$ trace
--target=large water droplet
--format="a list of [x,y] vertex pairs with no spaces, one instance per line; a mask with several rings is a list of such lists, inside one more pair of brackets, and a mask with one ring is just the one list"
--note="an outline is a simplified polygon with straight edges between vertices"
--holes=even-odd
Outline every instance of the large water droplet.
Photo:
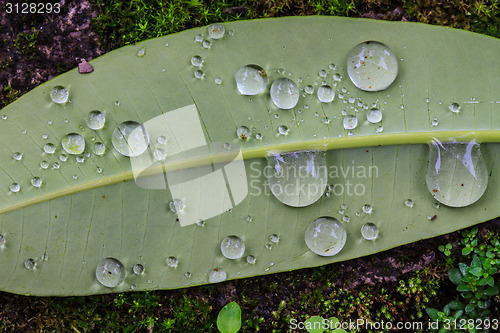
[[221,251],[224,256],[225,257],[229,259],[238,259],[242,257],[244,253],[245,249],[245,245],[242,239],[234,235],[229,236],[225,237],[221,243]]
[[355,46],[350,52],[347,59],[347,71],[350,78],[355,86],[362,90],[369,91],[378,91],[383,90],[390,86],[396,78],[398,74],[398,62],[396,57],[392,50],[387,46],[381,43],[372,41],[368,41]]
[[10,188],[11,192],[16,193],[20,191],[20,185],[18,183],[14,183],[12,184],[11,184],[9,188]]
[[426,176],[426,181],[428,189],[435,199],[443,204],[453,207],[462,207],[470,205],[479,200],[486,190],[488,182],[488,171],[480,151],[480,145],[474,140],[468,143],[442,143],[435,140],[430,146],[429,163],[429,167]]
[[460,106],[458,103],[451,103],[449,107],[450,111],[454,112],[455,113],[461,112],[460,111],[461,107]]
[[143,273],[144,272],[144,268],[141,264],[137,264],[133,266],[133,270],[134,274],[139,275]]
[[270,91],[271,98],[273,102],[278,108],[283,109],[290,109],[294,108],[297,104],[299,99],[299,90],[296,84],[291,80],[287,78],[279,78],[272,83]]
[[327,186],[327,180],[328,176],[325,157],[325,153],[316,151],[301,151],[274,155],[267,158],[269,169],[267,173],[270,189],[274,196],[280,201],[287,205],[295,207],[302,207],[310,205],[317,201],[323,194]]
[[55,87],[51,89],[50,94],[51,100],[55,103],[59,104],[63,104],[67,102],[69,97],[69,92],[65,87],[61,86],[55,86]]
[[167,266],[171,267],[172,268],[177,268],[178,266],[178,259],[172,256],[171,256],[167,258],[166,261]]
[[131,157],[140,155],[146,150],[149,144],[149,136],[144,126],[138,122],[132,121],[127,121],[118,125],[113,132],[112,137],[112,143],[114,147],[120,154]]
[[310,223],[305,233],[305,243],[312,252],[322,256],[332,256],[340,252],[346,243],[347,233],[343,224],[336,219],[331,217],[321,217]]
[[248,65],[241,68],[237,71],[235,75],[235,79],[237,86],[238,92],[243,95],[256,95],[260,93],[264,90],[267,85],[268,81],[267,73],[262,67],[255,65]]
[[367,113],[367,120],[371,123],[377,123],[381,121],[382,119],[382,113],[379,109],[375,108],[371,108]]
[[215,39],[219,39],[223,37],[225,32],[225,28],[224,28],[223,24],[219,23],[215,23],[208,26],[208,33],[210,38]]
[[375,224],[371,223],[365,223],[361,228],[361,234],[364,239],[369,240],[374,240],[378,237],[379,231],[378,227]]
[[358,120],[356,116],[352,115],[347,115],[349,116],[344,117],[343,121],[343,125],[346,130],[350,130],[356,128],[358,123]]
[[238,138],[241,140],[247,140],[250,138],[251,132],[247,127],[243,126],[239,126],[237,129],[236,133]]
[[198,55],[196,55],[191,58],[191,64],[196,67],[198,67],[202,65],[203,61],[202,57]]
[[89,112],[86,119],[86,122],[89,128],[94,130],[98,130],[103,128],[105,124],[106,118],[105,120],[105,115],[100,111],[95,110],[90,112]]
[[68,154],[72,154],[77,155],[82,154],[85,148],[85,139],[79,134],[75,133],[72,133],[68,134],[64,137],[63,138],[61,142],[63,148]]
[[47,143],[46,145],[45,143],[43,150],[44,148],[45,153],[49,154],[53,154],[55,152],[56,148],[52,143]]
[[105,153],[106,147],[104,143],[100,142],[95,142],[93,150],[96,155],[103,155]]
[[42,183],[42,179],[39,177],[33,177],[31,180],[31,182],[32,186],[37,188],[41,187]]
[[112,288],[118,286],[124,280],[125,276],[125,268],[119,260],[112,258],[106,258],[101,261],[97,266],[96,271],[96,277],[99,282],[104,286]]
[[29,270],[33,270],[35,268],[36,264],[35,260],[30,258],[25,261],[25,267]]
[[184,209],[184,205],[181,199],[173,199],[169,204],[169,208],[172,212],[176,213],[180,213]]
[[223,269],[219,268],[213,268],[208,274],[208,282],[211,283],[217,283],[225,281],[227,278],[227,274]]
[[322,85],[324,86],[320,86],[317,91],[317,95],[320,102],[327,103],[332,102],[335,97],[335,93],[332,87],[327,85]]

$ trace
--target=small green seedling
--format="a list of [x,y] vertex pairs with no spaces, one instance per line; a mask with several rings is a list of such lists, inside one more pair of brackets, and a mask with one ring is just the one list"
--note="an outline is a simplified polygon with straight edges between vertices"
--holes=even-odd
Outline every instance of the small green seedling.
[[217,327],[221,333],[234,333],[239,331],[241,327],[241,309],[239,305],[235,302],[231,302],[223,307],[219,313],[217,320]]

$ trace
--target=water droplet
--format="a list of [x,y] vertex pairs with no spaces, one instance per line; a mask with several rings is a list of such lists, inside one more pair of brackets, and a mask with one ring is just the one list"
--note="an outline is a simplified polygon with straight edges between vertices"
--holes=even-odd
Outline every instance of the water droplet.
[[167,138],[164,136],[159,136],[157,140],[158,143],[162,145],[166,144],[167,142]]
[[205,225],[205,221],[202,219],[197,219],[196,224],[198,226],[203,227]]
[[198,79],[203,79],[205,74],[204,73],[204,72],[200,70],[196,70],[194,73],[194,77]]
[[131,157],[140,155],[146,150],[149,144],[149,136],[147,132],[145,127],[141,124],[137,122],[133,121],[127,121],[118,125],[113,132],[111,140],[114,148],[122,155]]
[[189,272],[187,272],[184,274],[186,278],[191,278],[192,276],[193,275]]
[[44,141],[45,140],[48,138],[48,135],[44,134],[43,133],[41,137]]
[[54,103],[59,104],[63,104],[67,102],[69,97],[69,92],[65,87],[61,86],[55,86],[55,87],[51,89],[50,94],[51,99]]
[[77,181],[78,177],[77,175],[73,175],[72,177],[75,181],[76,179]]
[[433,207],[437,209],[439,209],[440,205],[437,201],[436,203],[433,204]]
[[373,210],[373,208],[369,205],[367,204],[362,207],[363,212],[367,214],[371,214]]
[[207,49],[211,47],[211,42],[207,40],[205,40],[202,42],[202,46]]
[[272,244],[268,243],[270,244],[266,244],[265,247],[266,249],[271,250],[272,250]]
[[12,184],[11,184],[9,188],[10,188],[11,192],[16,193],[20,191],[20,185],[18,183],[14,183]]
[[203,36],[200,34],[196,35],[194,38],[195,42],[197,42],[201,43],[203,40]]
[[268,81],[267,73],[262,67],[255,65],[248,65],[241,68],[237,71],[235,75],[235,79],[237,87],[239,93],[243,95],[256,95],[260,93],[264,90],[267,85]]
[[392,50],[387,46],[381,43],[372,41],[368,41],[355,46],[350,52],[347,59],[347,71],[350,78],[355,86],[362,90],[369,91],[377,91],[384,90],[391,85],[398,75],[398,62],[396,57]]
[[343,216],[342,218],[343,222],[349,223],[351,219],[350,218],[349,216]]
[[254,136],[257,138],[255,139],[262,140],[263,136],[261,133],[258,133]]
[[164,161],[166,161],[165,160],[167,156],[166,152],[162,149],[158,148],[154,150],[153,155],[154,158],[156,162],[160,163]]
[[378,237],[379,231],[378,227],[375,224],[371,223],[365,223],[361,228],[361,234],[364,239],[369,240],[374,240]]
[[328,117],[324,117],[322,120],[323,123],[325,124],[329,124],[330,123],[330,119]]
[[289,130],[287,126],[283,125],[282,125],[278,127],[278,134],[281,135],[287,135],[289,134]]
[[112,288],[117,286],[122,283],[125,277],[125,269],[123,265],[119,260],[112,258],[106,258],[99,262],[96,269],[96,277],[99,282],[104,286]]
[[319,74],[320,77],[326,77],[327,75],[327,71],[325,70],[320,70],[318,74]]
[[431,125],[435,127],[436,126],[438,126],[439,122],[438,123],[438,118],[436,117],[432,120]]
[[33,187],[37,188],[41,187],[42,183],[42,179],[39,177],[34,177],[31,179],[31,183]]
[[273,102],[278,108],[283,109],[291,109],[296,106],[299,99],[299,90],[295,83],[291,80],[287,78],[279,78],[272,83],[270,91],[271,98]]
[[248,215],[250,216],[248,216],[244,219],[248,222],[252,222],[253,220],[252,216]]
[[86,119],[86,122],[89,128],[93,130],[98,130],[103,128],[105,124],[106,118],[105,120],[105,115],[100,111],[95,110],[90,112],[89,112]]
[[221,251],[224,256],[228,259],[238,259],[242,257],[244,253],[245,249],[245,245],[242,239],[234,235],[232,235],[224,238],[221,243]]
[[25,267],[29,270],[33,270],[35,268],[36,264],[35,260],[30,258],[25,261]]
[[114,104],[115,106],[119,106],[120,104],[120,102],[119,101],[115,101]]
[[383,128],[384,130],[383,126],[379,126],[378,128],[377,126],[376,132],[379,133],[383,132]]
[[13,158],[18,161],[20,161],[21,160],[23,156],[22,153],[18,152],[17,152],[13,154]]
[[68,158],[67,155],[63,154],[62,153],[59,157],[59,160],[63,162],[66,162]]
[[327,103],[332,102],[335,97],[335,93],[333,88],[327,85],[323,85],[319,87],[317,91],[317,95],[320,102]]
[[335,68],[335,63],[334,65],[333,63],[329,65],[329,69],[330,69],[334,70]]
[[167,267],[168,266],[172,268],[177,268],[178,266],[178,259],[172,256],[169,256],[166,260]]
[[202,57],[198,55],[196,55],[191,58],[191,64],[196,67],[198,67],[202,65],[203,61]]
[[450,112],[451,111],[455,113],[461,112],[460,111],[461,107],[460,106],[458,103],[453,103],[449,105]]
[[429,162],[429,167],[426,176],[426,184],[431,194],[436,200],[445,205],[452,207],[462,207],[470,205],[479,200],[486,190],[488,182],[488,171],[480,150],[480,145],[473,140],[471,142],[465,143],[443,143],[435,141],[430,145]]
[[355,102],[355,98],[353,97],[349,97],[348,102],[352,104]]
[[5,120],[9,119],[8,118],[7,115],[2,115],[2,119]]
[[80,155],[76,157],[76,162],[79,163],[83,163],[85,160],[84,156]]
[[256,260],[255,256],[251,255],[247,256],[246,259],[247,263],[252,264],[252,265],[255,264]]
[[133,270],[134,274],[139,275],[143,273],[144,272],[144,268],[141,264],[137,264],[133,266]]
[[269,185],[272,193],[278,200],[287,205],[295,207],[302,207],[310,205],[317,201],[323,194],[327,186],[327,179],[328,177],[326,164],[325,153],[318,151],[301,151],[274,155],[267,158],[267,162],[270,169],[268,176]]
[[40,163],[40,167],[43,169],[47,169],[49,167],[49,163],[46,161],[41,161]]
[[239,126],[237,129],[236,133],[238,138],[241,140],[247,140],[249,139],[251,135],[251,132],[247,127],[243,126]]
[[53,169],[59,169],[60,168],[60,164],[56,162],[54,162],[52,166]]
[[406,199],[408,200],[405,200],[405,205],[410,208],[412,208],[414,205],[414,201],[410,199]]
[[340,74],[337,73],[333,75],[333,79],[338,82],[339,81],[341,81],[342,77]]
[[340,252],[346,243],[347,233],[343,224],[336,219],[331,217],[321,217],[310,223],[305,233],[305,242],[308,248],[315,253],[322,256],[332,256]]
[[274,234],[270,236],[270,241],[273,243],[279,243],[280,239],[279,235],[275,234]]
[[208,26],[208,33],[210,38],[215,39],[219,39],[223,37],[225,32],[225,28],[224,28],[223,24],[219,23],[215,23]]
[[3,248],[5,244],[5,238],[4,236],[0,234],[0,248]]
[[169,206],[170,210],[175,213],[181,213],[184,208],[184,204],[181,199],[172,199],[174,200],[170,201]]
[[97,167],[96,171],[98,172],[96,173],[100,173],[98,174],[102,173],[102,168],[98,167]]
[[217,283],[225,281],[227,278],[227,274],[223,269],[219,268],[217,268],[210,270],[210,272],[208,274],[208,282],[211,283]]
[[79,134],[75,133],[71,133],[69,134],[68,134],[64,137],[63,138],[61,142],[63,149],[69,154],[73,154],[77,155],[83,153],[83,152],[85,148],[85,139]]
[[367,120],[371,123],[377,123],[381,121],[382,119],[382,113],[379,109],[375,108],[371,108],[367,113]]
[[103,155],[105,153],[106,147],[104,143],[100,142],[95,142],[94,145],[93,152],[97,155]]
[[139,49],[137,53],[135,54],[139,57],[144,57],[144,56],[146,52],[146,48],[145,47],[141,47],[143,48]]
[[308,94],[312,94],[314,91],[314,87],[310,85],[307,85],[304,89],[304,91]]
[[214,80],[215,84],[220,85],[222,82],[222,78],[218,77],[217,76]]
[[346,130],[350,130],[356,128],[358,123],[358,120],[356,116],[352,115],[347,115],[349,116],[344,117],[343,121],[343,125]]

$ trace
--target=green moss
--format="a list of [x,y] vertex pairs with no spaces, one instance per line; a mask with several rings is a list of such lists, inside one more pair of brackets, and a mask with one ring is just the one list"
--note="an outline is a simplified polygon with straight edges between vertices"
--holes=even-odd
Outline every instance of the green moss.
[[36,43],[38,39],[39,31],[33,28],[30,33],[19,33],[14,40],[14,46],[18,49],[19,53],[31,58],[35,55],[36,49]]

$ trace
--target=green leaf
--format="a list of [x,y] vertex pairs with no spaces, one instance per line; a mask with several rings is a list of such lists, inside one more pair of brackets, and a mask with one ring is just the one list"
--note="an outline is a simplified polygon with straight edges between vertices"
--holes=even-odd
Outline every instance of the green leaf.
[[475,310],[476,306],[476,304],[475,304],[471,302],[472,303],[467,304],[465,307],[465,312],[469,314]]
[[480,286],[488,285],[493,286],[494,284],[494,280],[492,276],[487,276],[489,277],[483,278],[480,280],[479,280],[477,284]]
[[475,276],[479,277],[482,276],[482,268],[480,267],[474,267],[469,270],[469,273],[474,275]]
[[470,267],[473,268],[481,268],[482,266],[482,264],[480,258],[475,254],[474,254]]
[[455,268],[451,268],[448,272],[448,276],[449,276],[451,282],[457,285],[461,283],[462,279],[462,275],[459,269]]
[[431,308],[426,308],[425,310],[429,316],[432,320],[438,320],[439,316],[439,311],[437,309]]
[[490,287],[484,291],[484,295],[489,296],[496,296],[499,292],[498,287],[492,287],[494,286]]
[[[463,31],[419,24],[330,17],[295,17],[225,23],[227,38],[212,41],[209,49],[193,40],[199,34],[209,41],[206,27],[126,46],[91,61],[94,71],[86,75],[71,71],[43,84],[0,111],[0,168],[0,232],[2,239],[0,289],[21,294],[70,296],[141,290],[183,288],[228,279],[236,279],[344,261],[465,228],[499,216],[498,199],[493,189],[500,187],[500,125],[499,66],[494,66],[500,52],[499,40]],[[266,160],[269,153],[325,149],[325,165],[329,167],[328,180],[331,190],[312,204],[301,208],[287,206],[271,194],[264,171],[275,170]],[[451,176],[441,183],[442,193],[430,192],[425,183],[429,162],[429,144],[437,141],[481,142],[482,157],[487,170],[488,189],[476,203],[466,207],[435,206],[436,200],[454,182],[472,176],[461,160],[451,157],[452,167],[442,169]],[[395,81],[384,91],[370,92],[359,90],[348,77],[346,59],[353,47],[366,41],[378,41],[388,45],[398,58],[399,73]],[[334,256],[319,256],[310,251],[305,242],[305,231],[315,219],[328,215],[342,222],[348,238],[342,250]],[[151,137],[146,151],[137,158],[128,158],[114,148],[111,138],[118,125],[129,120],[142,123]],[[301,96],[294,110],[277,109],[269,96],[270,83],[283,75],[295,81],[301,89],[311,84],[316,94]],[[240,68],[251,63],[263,67],[270,81],[262,95],[240,96],[233,77]],[[221,253],[221,241],[232,234],[241,238],[246,244],[242,259],[226,259]],[[63,148],[63,139],[74,132],[82,136],[86,144],[81,156],[69,154]],[[335,88],[336,98],[330,103],[320,103],[316,96],[317,88],[323,81]],[[86,119],[93,110],[99,110],[107,117],[103,129],[89,129]],[[70,103],[53,104],[49,92],[58,85],[68,88]],[[365,240],[359,230],[367,221],[375,224],[380,232],[376,240]],[[380,124],[368,123],[366,108],[375,103],[384,115]],[[343,111],[358,117],[358,126],[350,132],[343,127]],[[204,226],[195,225],[194,215],[201,214],[202,208],[220,212],[203,218]],[[183,198],[184,209],[176,214],[169,209],[170,201]],[[251,131],[248,140],[238,140],[236,130],[243,125]],[[196,181],[204,175],[217,178],[203,187]],[[78,153],[78,145],[64,139],[64,147]],[[191,60],[196,55],[203,57],[202,67],[192,66]],[[99,267],[100,278],[108,279],[107,286],[98,282],[95,269]],[[45,152],[44,145],[53,143],[56,153]],[[278,135],[279,126],[287,126],[289,135]],[[452,103],[460,103],[460,113],[451,112]],[[17,193],[9,190],[13,182],[21,186]],[[162,145],[159,133],[166,132],[167,143]],[[99,156],[100,146],[95,143],[102,142],[107,150]],[[165,163],[154,162],[162,159],[160,148],[166,152]],[[256,259],[253,265],[244,260],[250,254]],[[196,69],[204,72],[203,80],[195,77]],[[364,205],[371,205],[372,213],[363,212]],[[275,234],[280,237],[277,244],[269,239]],[[327,70],[327,77],[320,77],[319,70]]]
[[457,286],[457,291],[463,292],[464,291],[470,291],[471,289],[472,288],[468,285],[464,284],[461,284]]
[[460,310],[464,309],[465,306],[464,305],[461,301],[457,300],[452,300],[446,305],[448,305],[450,309],[455,310]]
[[239,331],[241,327],[241,309],[239,305],[235,302],[231,302],[223,307],[219,313],[217,319],[217,327],[221,333],[234,333]]
[[468,247],[466,247],[462,249],[462,255],[466,256],[467,255],[471,253],[472,252],[472,248]]
[[467,265],[463,263],[459,263],[459,269],[463,277],[464,276],[468,273],[467,272],[468,266]]

